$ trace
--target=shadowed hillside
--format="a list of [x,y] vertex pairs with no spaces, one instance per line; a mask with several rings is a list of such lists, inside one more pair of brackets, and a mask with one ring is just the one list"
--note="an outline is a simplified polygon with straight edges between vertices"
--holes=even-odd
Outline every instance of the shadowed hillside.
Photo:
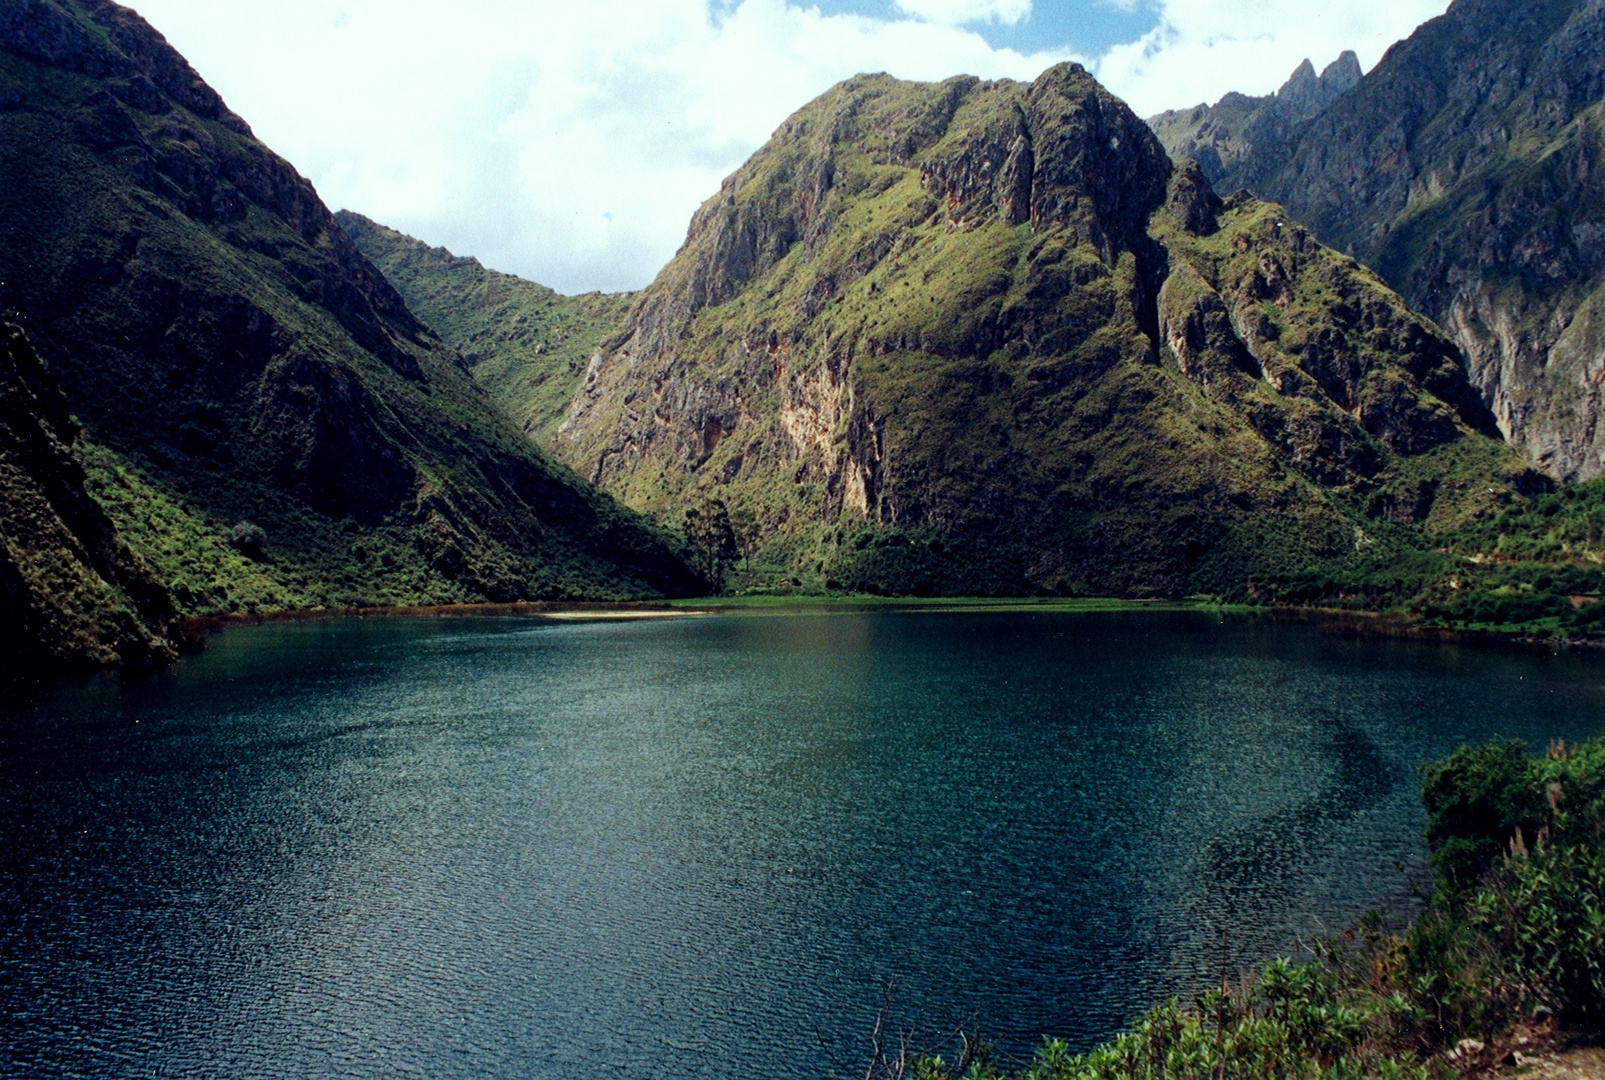
[[49,364],[82,428],[90,488],[186,613],[371,604],[688,594],[702,587],[664,535],[536,450],[485,398],[458,355],[410,312],[398,294],[358,251],[303,178],[265,147],[167,43],[132,11],[102,0],[28,0],[0,6],[0,273],[4,297]]
[[588,361],[601,340],[617,330],[634,298],[634,294],[563,296],[546,287],[486,268],[475,259],[457,257],[346,210],[335,216],[357,246],[392,283],[414,313],[451,346],[459,349],[476,380],[525,432],[543,446],[554,435],[584,374]]

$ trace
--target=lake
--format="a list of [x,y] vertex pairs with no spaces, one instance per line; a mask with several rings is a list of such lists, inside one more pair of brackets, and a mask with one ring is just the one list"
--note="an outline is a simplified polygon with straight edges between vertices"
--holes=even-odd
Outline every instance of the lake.
[[0,1075],[126,1077],[748,1077],[862,1076],[878,1011],[889,1001],[890,1028],[930,1047],[964,1027],[1024,1053],[1045,1033],[1090,1046],[1169,993],[1191,993],[1231,969],[1283,954],[1376,908],[1403,914],[1426,873],[1416,766],[1471,740],[1581,738],[1605,730],[1605,656],[1341,639],[1303,625],[1198,613],[1003,613],[761,614],[651,621],[567,623],[531,619],[349,620],[238,628],[165,674],[7,691],[0,721]]

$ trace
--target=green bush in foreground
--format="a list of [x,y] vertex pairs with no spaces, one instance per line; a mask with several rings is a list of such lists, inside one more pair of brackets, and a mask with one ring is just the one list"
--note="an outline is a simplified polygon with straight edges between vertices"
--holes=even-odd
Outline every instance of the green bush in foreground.
[[1062,1040],[1045,1040],[1030,1063],[1012,1070],[991,1060],[985,1049],[968,1043],[956,1066],[934,1056],[875,1062],[870,1074],[924,1080],[1229,1080],[1255,1078],[1298,1080],[1431,1080],[1484,1069],[1495,1060],[1493,1047],[1519,1024],[1547,1014],[1571,1031],[1598,1032],[1605,1023],[1605,736],[1570,749],[1557,743],[1543,759],[1531,757],[1519,742],[1468,748],[1423,769],[1428,838],[1439,887],[1421,915],[1404,934],[1383,933],[1375,919],[1320,949],[1312,962],[1274,961],[1237,983],[1209,989],[1190,1002],[1171,1001],[1159,1006],[1116,1039],[1085,1054],[1074,1054]]

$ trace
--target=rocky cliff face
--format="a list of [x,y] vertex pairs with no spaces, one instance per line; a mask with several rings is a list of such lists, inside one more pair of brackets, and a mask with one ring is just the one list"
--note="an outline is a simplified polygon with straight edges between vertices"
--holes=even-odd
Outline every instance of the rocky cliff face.
[[1222,204],[1197,168],[1175,171],[1151,130],[1077,66],[1060,66],[1029,85],[958,79],[932,86],[876,76],[849,80],[800,112],[695,215],[683,249],[594,356],[554,447],[582,472],[636,507],[666,515],[720,502],[757,552],[754,584],[830,582],[883,591],[1176,594],[1353,553],[1380,520],[1448,527],[1522,478],[1456,363],[1454,347],[1354,261],[1322,247],[1277,206],[1248,199]]
[[1147,121],[1173,158],[1195,160],[1206,177],[1221,190],[1231,191],[1241,187],[1249,163],[1273,159],[1288,150],[1288,142],[1303,122],[1310,120],[1359,83],[1363,73],[1355,53],[1347,51],[1318,75],[1310,61],[1306,59],[1277,93],[1257,98],[1231,92],[1214,105],[1200,104],[1190,109],[1167,111]]
[[1467,357],[1470,375],[1513,445],[1552,476],[1568,481],[1605,474],[1605,429],[1600,375],[1605,362],[1605,111],[1605,4],[1597,0],[1457,0],[1445,15],[1424,25],[1339,102],[1306,123],[1275,153],[1252,153],[1240,169],[1245,183],[1308,222],[1322,239],[1373,266],[1416,307],[1450,332]]
[[139,663],[171,659],[174,648],[166,635],[175,614],[169,593],[117,533],[111,521],[87,490],[84,470],[69,450],[77,434],[64,397],[18,326],[0,322],[0,675],[36,672],[41,665],[84,666],[111,663]]
[[171,47],[133,12],[106,0],[8,0],[0,11],[0,280],[85,426],[93,481],[127,535],[169,582],[185,611],[571,596],[655,595],[700,587],[664,535],[582,483],[530,446],[473,384],[460,357],[412,314],[294,169],[263,146]]

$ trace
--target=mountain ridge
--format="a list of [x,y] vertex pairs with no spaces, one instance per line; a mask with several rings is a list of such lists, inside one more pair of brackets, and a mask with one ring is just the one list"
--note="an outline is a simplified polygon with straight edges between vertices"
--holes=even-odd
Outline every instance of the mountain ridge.
[[1504,0],[1459,0],[1390,51],[1337,105],[1304,122],[1274,153],[1247,155],[1235,175],[1258,194],[1283,202],[1325,241],[1373,266],[1417,308],[1444,326],[1466,355],[1469,374],[1515,447],[1558,480],[1585,480],[1605,474],[1605,401],[1596,374],[1605,349],[1605,185],[1605,45],[1605,6],[1596,0],[1548,0],[1534,5]]
[[171,590],[180,614],[381,604],[686,595],[706,588],[683,560],[678,542],[591,488],[523,438],[468,376],[461,357],[416,318],[385,278],[363,257],[303,177],[264,146],[149,24],[110,0],[17,0],[0,10],[0,273],[4,297],[58,381],[84,432],[75,448],[90,485],[124,536]]
[[[962,79],[911,85],[877,75],[850,79],[799,112],[694,216],[685,245],[594,357],[553,449],[628,505],[664,516],[714,503],[744,520],[772,582],[890,590],[1157,593],[1239,590],[1264,564],[1353,555],[1355,513],[1446,522],[1476,511],[1446,494],[1530,483],[1489,435],[1493,421],[1465,383],[1451,344],[1351,260],[1323,249],[1271,204],[1220,201],[1197,169],[1175,171],[1150,129],[1074,64],[1027,84]],[[1302,443],[1357,449],[1325,495]],[[1422,456],[1444,449],[1432,495],[1392,491]],[[1308,520],[1274,539],[1251,507]],[[1244,555],[1240,574],[1218,556],[1231,549]]]

